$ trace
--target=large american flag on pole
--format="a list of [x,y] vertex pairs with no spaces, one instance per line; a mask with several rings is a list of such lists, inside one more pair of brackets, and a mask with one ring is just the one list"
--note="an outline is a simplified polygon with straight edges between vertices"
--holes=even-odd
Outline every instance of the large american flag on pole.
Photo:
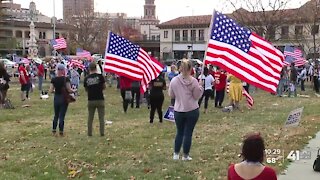
[[211,32],[206,53],[205,64],[212,64],[223,68],[243,81],[269,92],[275,92],[279,82],[281,70],[283,66],[284,57],[282,53],[268,42],[244,27],[239,26],[234,20],[218,12],[214,12],[211,24]]
[[284,51],[285,58],[284,65],[286,66],[290,66],[291,63],[295,63],[295,66],[301,66],[305,64],[306,62],[307,61],[303,58],[303,54],[301,50],[297,48],[289,46],[285,46]]
[[67,48],[67,44],[64,38],[62,37],[63,38],[55,39],[50,40],[50,43],[52,47],[56,50],[64,49]]
[[142,87],[145,92],[147,84],[152,80],[159,76],[163,69],[163,67],[158,61],[151,58],[147,52],[143,50],[140,46],[134,44],[128,40],[111,32],[110,31],[106,47],[105,58],[106,60],[104,66],[104,71],[114,73],[121,76],[124,76],[137,81],[141,81]]

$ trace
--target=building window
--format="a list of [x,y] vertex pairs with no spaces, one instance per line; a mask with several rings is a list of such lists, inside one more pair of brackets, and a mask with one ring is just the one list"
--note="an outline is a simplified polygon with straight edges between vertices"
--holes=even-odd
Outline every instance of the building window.
[[180,41],[180,30],[175,30],[175,41]]
[[281,27],[281,38],[284,39],[288,39],[289,37],[289,27],[288,26],[285,26]]
[[22,31],[16,31],[15,35],[17,39],[18,38],[22,38]]
[[43,32],[42,35],[43,39],[46,39],[46,32]]
[[27,38],[30,38],[30,31],[25,31],[25,36],[23,37]]
[[200,41],[204,41],[204,30],[199,30],[199,39]]
[[39,32],[39,39],[43,39],[42,32]]
[[312,29],[311,35],[314,35],[319,33],[319,25],[314,25],[313,24]]
[[302,36],[303,34],[303,26],[302,26],[298,25],[300,26],[295,26],[295,35],[298,36]]
[[155,35],[152,35],[152,40],[155,40]]
[[164,38],[168,38],[168,31],[164,31]]
[[55,39],[58,39],[60,37],[59,33],[55,33]]
[[194,41],[196,40],[196,30],[191,30],[191,40]]
[[188,41],[188,30],[183,30],[183,41]]

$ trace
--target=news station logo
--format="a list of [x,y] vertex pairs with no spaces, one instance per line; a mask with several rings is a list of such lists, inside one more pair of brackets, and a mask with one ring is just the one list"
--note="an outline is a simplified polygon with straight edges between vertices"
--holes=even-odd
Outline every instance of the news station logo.
[[288,160],[295,161],[310,159],[311,159],[311,151],[305,151],[295,150],[291,150],[287,157]]

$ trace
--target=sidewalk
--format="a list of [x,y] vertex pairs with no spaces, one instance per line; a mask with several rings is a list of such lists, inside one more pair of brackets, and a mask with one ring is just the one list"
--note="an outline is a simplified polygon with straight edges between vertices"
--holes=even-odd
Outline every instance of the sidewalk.
[[307,151],[311,151],[311,159],[295,161],[290,164],[287,169],[285,173],[283,174],[278,175],[278,180],[319,180],[320,178],[320,172],[317,172],[313,171],[313,165],[314,161],[316,158],[318,149],[320,148],[320,132],[318,132],[315,138],[309,141],[309,143],[303,150]]

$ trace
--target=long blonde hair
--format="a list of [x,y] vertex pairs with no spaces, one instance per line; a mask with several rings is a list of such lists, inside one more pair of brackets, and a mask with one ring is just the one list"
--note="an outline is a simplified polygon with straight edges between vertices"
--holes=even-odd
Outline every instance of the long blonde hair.
[[187,59],[183,59],[181,62],[180,67],[179,69],[182,75],[187,76],[191,74],[192,65],[191,61],[190,61]]

